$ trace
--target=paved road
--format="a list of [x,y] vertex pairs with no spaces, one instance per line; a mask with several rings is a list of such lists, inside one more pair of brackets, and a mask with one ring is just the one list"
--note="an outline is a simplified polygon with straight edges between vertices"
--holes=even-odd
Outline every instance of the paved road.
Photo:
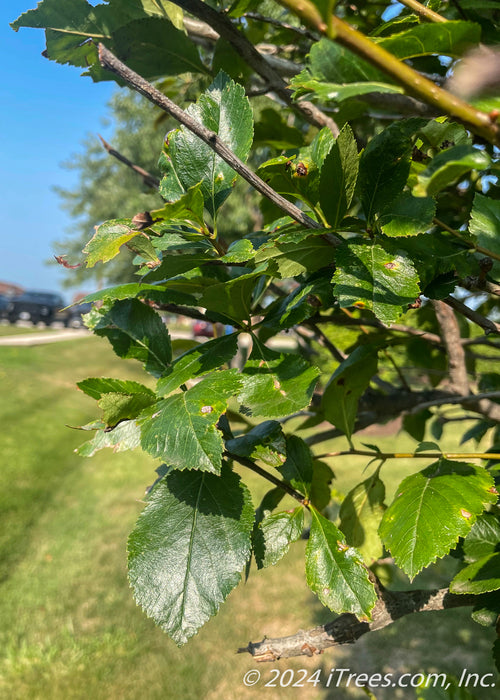
[[0,346],[27,346],[51,343],[82,337],[90,336],[89,330],[84,329],[62,329],[42,332],[37,332],[0,337]]
[[[0,346],[29,346],[52,343],[84,337],[89,337],[92,335],[87,329],[59,329],[55,330],[13,335],[0,337]],[[271,347],[275,347],[281,349],[296,348],[296,341],[290,336],[283,335],[270,339],[267,344]],[[172,339],[190,339],[193,337],[190,331],[181,331],[177,330],[171,332]],[[247,348],[251,342],[249,336],[245,334],[241,338],[241,345]],[[203,338],[198,338],[198,340],[208,340]]]

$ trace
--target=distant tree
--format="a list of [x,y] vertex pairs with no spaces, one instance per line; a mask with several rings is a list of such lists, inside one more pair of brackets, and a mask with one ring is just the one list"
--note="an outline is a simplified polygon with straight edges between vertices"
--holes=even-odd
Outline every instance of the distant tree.
[[[72,224],[65,239],[55,242],[53,246],[58,255],[65,254],[68,261],[77,263],[81,258],[82,250],[94,231],[95,226],[109,219],[126,216],[131,217],[138,212],[162,206],[162,199],[154,188],[149,185],[134,171],[126,167],[106,151],[97,134],[88,134],[82,144],[82,149],[74,153],[63,163],[63,167],[78,173],[77,184],[72,188],[55,187],[63,208],[72,220]],[[133,92],[121,90],[110,99],[108,119],[115,125],[113,135],[109,139],[110,145],[138,166],[142,167],[154,177],[159,177],[158,154],[161,149],[165,131],[165,126],[156,122],[160,111]],[[73,286],[80,281],[88,286],[89,271],[100,284],[132,281],[136,279],[131,261],[133,253],[126,249],[105,267],[98,265],[90,271],[81,268],[68,270],[66,285]]]

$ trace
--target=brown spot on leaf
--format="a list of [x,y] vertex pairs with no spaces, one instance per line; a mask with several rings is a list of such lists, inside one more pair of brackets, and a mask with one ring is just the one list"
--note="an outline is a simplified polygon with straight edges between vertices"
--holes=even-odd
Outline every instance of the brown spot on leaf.
[[461,515],[465,518],[468,519],[472,517],[470,512],[462,508],[460,511]]
[[344,551],[349,549],[349,547],[346,543],[339,541],[337,541],[337,547],[338,551]]
[[201,409],[201,413],[204,414],[208,414],[212,412],[214,410],[212,406],[206,405],[208,406],[203,406]]
[[397,263],[393,262],[389,262],[385,264],[384,263],[384,267],[391,270],[396,268],[398,267]]

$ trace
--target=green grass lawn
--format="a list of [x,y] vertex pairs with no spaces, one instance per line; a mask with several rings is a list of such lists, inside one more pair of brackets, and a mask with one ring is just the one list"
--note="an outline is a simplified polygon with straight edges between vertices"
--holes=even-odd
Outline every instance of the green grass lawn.
[[[180,650],[135,605],[126,578],[126,539],[142,506],[143,489],[155,479],[153,461],[139,452],[113,454],[105,450],[88,461],[75,455],[73,450],[89,435],[66,427],[81,425],[95,417],[95,403],[75,389],[75,382],[87,376],[117,376],[143,380],[139,363],[118,361],[103,339],[86,338],[50,345],[30,347],[0,347],[0,452],[2,459],[0,482],[0,697],[15,700],[87,699],[153,700],[169,698],[218,700],[265,697],[272,698],[367,698],[361,689],[341,689],[263,687],[275,666],[260,664],[263,681],[252,688],[243,687],[243,673],[257,666],[247,654],[235,655],[235,649],[262,638],[288,634],[322,623],[331,617],[305,586],[303,571],[303,540],[295,545],[281,564],[258,573],[253,568],[248,581],[233,592],[216,617]],[[459,676],[463,668],[482,673],[493,671],[489,655],[494,632],[476,626],[465,609],[404,618],[386,629],[363,637],[358,643],[327,651],[323,656],[281,662],[276,668],[306,669],[310,673],[321,667],[325,681],[331,668],[348,668],[357,673],[449,672]],[[337,476],[335,487],[344,493],[358,481],[364,462],[343,459],[331,460]],[[409,461],[385,464],[382,474],[391,493],[404,475],[425,466]],[[414,585],[442,585],[453,562],[447,559],[417,578]],[[248,472],[244,476],[257,500],[268,488]],[[376,692],[377,698],[414,698],[413,690]],[[372,435],[365,441],[379,443],[382,448],[394,448],[394,437],[377,438]],[[399,449],[412,449],[414,441],[401,435],[397,438]],[[494,689],[476,691],[478,700],[494,700]],[[445,435],[444,448],[457,448],[452,433]]]

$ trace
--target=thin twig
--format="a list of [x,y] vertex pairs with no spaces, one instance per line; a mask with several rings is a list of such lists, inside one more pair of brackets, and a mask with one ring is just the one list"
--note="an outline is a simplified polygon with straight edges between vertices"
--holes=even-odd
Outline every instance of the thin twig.
[[319,229],[323,227],[304,213],[293,204],[277,193],[242,162],[222,141],[216,133],[208,129],[182,109],[141,76],[129,68],[103,45],[98,44],[99,58],[102,67],[116,74],[130,86],[177,120],[205,143],[223,160],[257,190],[271,201],[285,213],[308,228]]
[[496,296],[500,296],[500,285],[481,278],[478,276],[469,276],[459,280],[458,284],[463,288],[472,291],[487,293]]
[[446,18],[440,15],[429,8],[423,5],[416,0],[399,0],[401,4],[405,6],[410,9],[422,18],[427,21],[439,23],[447,22]]
[[242,17],[265,23],[278,27],[278,28],[288,30],[297,34],[300,36],[316,41],[318,40],[318,35],[302,27],[297,27],[285,22],[283,22],[274,18],[264,16],[258,13],[252,12],[246,12]]
[[111,146],[101,135],[98,135],[101,141],[103,146],[108,153],[124,164],[138,174],[142,178],[145,185],[158,190],[160,185],[160,180],[141,167],[136,165],[131,161],[113,148]]
[[449,226],[437,218],[433,218],[433,223],[439,227],[442,228],[459,239],[465,246],[489,257],[496,260],[500,261],[500,255],[492,251],[481,246],[476,245],[474,242],[468,240],[464,237],[463,233]]
[[263,477],[267,480],[283,490],[288,494],[305,506],[308,506],[308,499],[302,494],[296,490],[286,482],[279,479],[262,468],[249,459],[245,457],[233,454],[233,453],[227,451],[224,452],[224,456],[229,459],[237,462]]
[[433,452],[405,453],[377,452],[379,451],[353,449],[353,450],[337,451],[324,453],[314,457],[319,459],[327,457],[348,456],[366,456],[384,460],[393,459],[435,459],[444,458],[452,460],[473,459],[500,459],[500,453],[455,453]]
[[478,312],[472,309],[453,297],[449,296],[442,300],[455,310],[483,329],[486,334],[495,333],[500,335],[500,325],[478,313]]
[[290,91],[285,82],[279,74],[257,50],[244,34],[235,27],[227,15],[219,12],[206,3],[199,0],[171,0],[179,7],[207,23],[235,48],[238,53],[248,65],[268,83],[280,98],[303,117],[306,121],[320,128],[327,126],[335,136],[338,136],[339,130],[335,122],[312,103],[306,101],[294,102]]
[[[433,400],[431,400],[418,404],[409,410],[409,413],[414,414],[433,406],[449,404],[461,404],[468,409],[470,408],[469,403],[475,403],[484,399],[496,399],[500,398],[500,392],[496,391],[486,392],[464,396],[452,396],[440,398]],[[500,406],[498,406],[499,412],[500,410]]]

